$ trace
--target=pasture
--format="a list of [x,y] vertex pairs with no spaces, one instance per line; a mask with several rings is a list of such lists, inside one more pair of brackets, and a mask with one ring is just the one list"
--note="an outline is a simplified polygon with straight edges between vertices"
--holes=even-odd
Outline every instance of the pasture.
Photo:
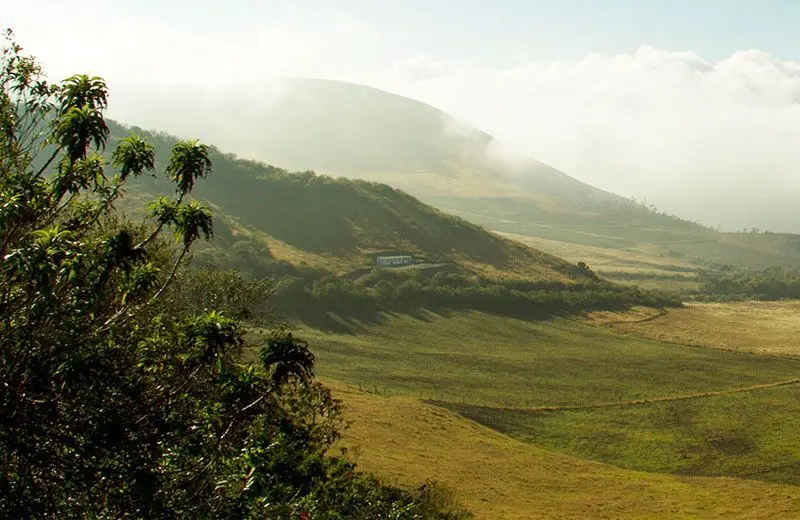
[[452,490],[456,498],[467,505],[478,520],[521,519],[571,520],[578,518],[607,519],[794,519],[800,517],[800,488],[741,479],[674,476],[623,469],[554,452],[509,437],[445,410],[408,397],[381,397],[341,383],[325,380],[345,405],[345,417],[351,424],[341,443],[362,469],[376,473],[388,481],[416,486],[423,480],[432,479]]

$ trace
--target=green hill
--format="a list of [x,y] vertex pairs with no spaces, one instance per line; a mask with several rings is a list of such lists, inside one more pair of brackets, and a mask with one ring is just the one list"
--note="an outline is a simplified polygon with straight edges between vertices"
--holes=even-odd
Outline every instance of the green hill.
[[[213,206],[216,216],[216,241],[194,253],[197,267],[232,268],[256,278],[274,279],[273,303],[282,314],[313,321],[320,327],[336,327],[328,318],[331,312],[363,320],[378,319],[381,310],[407,312],[473,309],[503,314],[530,317],[599,309],[617,309],[632,305],[680,305],[676,298],[611,283],[602,279],[584,264],[569,262],[440,211],[399,190],[374,182],[330,177],[307,172],[292,172],[222,153],[213,148],[211,155],[215,173],[196,187],[193,195]],[[128,195],[134,201],[167,193],[170,187],[151,176],[139,179]],[[376,257],[382,254],[404,254],[414,257],[413,265],[390,269],[376,267]],[[137,130],[163,154],[177,141],[174,137]],[[112,123],[112,142],[130,133],[125,127]],[[166,155],[158,155],[157,163],[165,164]]]
[[[582,277],[574,265],[533,248],[486,231],[479,226],[432,208],[404,192],[379,183],[318,175],[310,171],[291,173],[286,170],[222,153],[214,147],[212,157],[215,174],[198,186],[195,197],[209,201],[218,211],[221,243],[235,243],[238,237],[262,241],[270,247],[270,255],[280,259],[307,263],[332,271],[346,271],[374,264],[373,256],[378,253],[405,253],[429,262],[447,262],[472,271],[530,278],[565,281]],[[176,138],[135,129],[156,144],[161,155],[157,159],[162,165]],[[161,193],[168,189],[167,183],[148,177],[138,181],[138,187],[152,195]],[[112,123],[112,140],[117,140],[129,134],[127,127]]]

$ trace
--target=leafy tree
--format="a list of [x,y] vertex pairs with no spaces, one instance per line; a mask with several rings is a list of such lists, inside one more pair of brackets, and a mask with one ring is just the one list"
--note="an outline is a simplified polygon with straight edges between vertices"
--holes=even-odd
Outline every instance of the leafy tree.
[[[13,518],[461,518],[465,514],[422,493],[389,487],[356,472],[350,462],[325,455],[341,427],[339,407],[328,390],[313,381],[313,358],[305,343],[284,332],[273,336],[261,350],[261,363],[245,362],[244,326],[233,312],[215,310],[207,305],[231,302],[221,288],[230,278],[209,275],[197,301],[182,293],[180,266],[195,241],[212,237],[210,210],[189,198],[196,181],[211,174],[208,148],[192,140],[177,143],[164,173],[176,186],[176,196],[157,200],[146,223],[133,223],[115,214],[115,204],[124,194],[126,180],[156,171],[155,149],[135,135],[124,139],[109,157],[105,150],[109,135],[103,112],[108,103],[104,80],[79,74],[59,84],[48,84],[35,60],[25,55],[9,37],[0,57],[0,425],[0,512]],[[167,228],[175,232],[176,243],[163,236]]]

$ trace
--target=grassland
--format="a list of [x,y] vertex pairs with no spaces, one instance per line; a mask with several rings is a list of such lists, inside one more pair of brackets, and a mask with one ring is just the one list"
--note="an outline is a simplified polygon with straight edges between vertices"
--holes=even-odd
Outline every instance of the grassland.
[[[621,333],[610,328],[568,319],[529,321],[472,312],[451,314],[387,315],[372,323],[344,322],[340,332],[301,331],[315,348],[320,375],[383,395],[424,399],[532,445],[637,470],[687,475],[734,476],[800,485],[800,441],[794,433],[800,428],[800,359],[675,344]],[[639,321],[631,326],[655,323],[662,317],[647,308],[615,318]],[[398,464],[398,474],[417,470]],[[608,324],[613,314],[593,317]]]
[[800,485],[800,439],[796,434],[800,426],[800,386],[795,384],[735,393],[624,406],[539,412],[453,405],[447,406],[469,418],[525,441],[583,458],[601,461],[623,467],[655,472],[695,475],[724,475]]
[[361,384],[387,393],[498,407],[529,407],[575,405],[644,399],[730,389],[793,379],[800,374],[800,361],[676,345],[616,333],[612,330],[565,319],[529,321],[472,312],[444,316],[425,312],[417,316],[384,315],[375,323],[344,322],[339,333],[307,329],[298,331],[313,345],[321,375],[356,385]]
[[558,239],[553,239],[509,233],[499,233],[509,238],[575,263],[581,261],[585,262],[600,276],[618,283],[635,284],[643,288],[670,291],[681,293],[690,293],[700,288],[695,274],[700,267],[696,260],[691,260],[685,255],[677,254],[664,246],[652,243],[632,243],[616,244],[612,243],[584,244],[574,241],[567,241],[568,237],[558,234]]
[[346,417],[351,423],[343,442],[362,469],[374,472],[393,482],[414,486],[424,479],[433,479],[447,486],[481,519],[654,519],[658,518],[681,519],[792,519],[800,517],[800,488],[729,478],[704,478],[655,474],[622,469],[545,450],[498,433],[445,410],[408,397],[387,398],[366,393],[339,383],[333,383],[335,395],[344,401]]
[[665,313],[642,309],[626,313],[612,313],[604,312],[592,313],[589,317],[589,322],[605,325],[618,332],[649,339],[696,346],[773,355],[800,356],[800,341],[797,334],[800,329],[800,301],[780,301],[773,302],[697,303],[692,303],[681,309],[671,309]]

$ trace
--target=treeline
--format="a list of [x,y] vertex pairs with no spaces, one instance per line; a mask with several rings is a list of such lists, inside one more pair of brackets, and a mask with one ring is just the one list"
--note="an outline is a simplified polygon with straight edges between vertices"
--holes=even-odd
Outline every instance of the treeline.
[[762,270],[736,270],[732,268],[728,268],[718,271],[702,271],[697,274],[700,282],[700,297],[713,300],[742,300],[746,299],[761,300],[796,299],[800,298],[800,271],[787,269],[779,267],[775,267]]
[[289,277],[279,281],[275,286],[273,300],[277,308],[297,313],[313,307],[345,309],[353,311],[377,308],[396,311],[423,308],[429,309],[474,310],[521,316],[540,316],[600,309],[621,309],[631,305],[666,306],[679,306],[681,301],[662,293],[646,291],[633,287],[619,286],[603,281],[572,283],[490,279],[472,275],[440,272],[427,278],[414,270],[376,269],[356,280],[333,276],[325,276],[315,280],[301,277]]
[[270,302],[278,313],[302,317],[335,309],[338,314],[360,315],[381,310],[401,312],[418,309],[441,310],[474,310],[519,316],[541,316],[601,309],[620,309],[635,305],[662,307],[682,305],[678,298],[664,293],[610,283],[601,279],[587,277],[583,282],[538,281],[488,278],[460,272],[454,267],[444,268],[432,274],[429,270],[374,268],[361,275],[339,276],[324,270],[302,265],[297,266],[266,256],[236,254],[252,249],[241,244],[237,249],[227,251],[226,256],[204,255],[198,266],[215,269],[221,266],[212,260],[224,260],[228,262],[224,267],[234,268],[255,279],[268,278],[273,284]]

